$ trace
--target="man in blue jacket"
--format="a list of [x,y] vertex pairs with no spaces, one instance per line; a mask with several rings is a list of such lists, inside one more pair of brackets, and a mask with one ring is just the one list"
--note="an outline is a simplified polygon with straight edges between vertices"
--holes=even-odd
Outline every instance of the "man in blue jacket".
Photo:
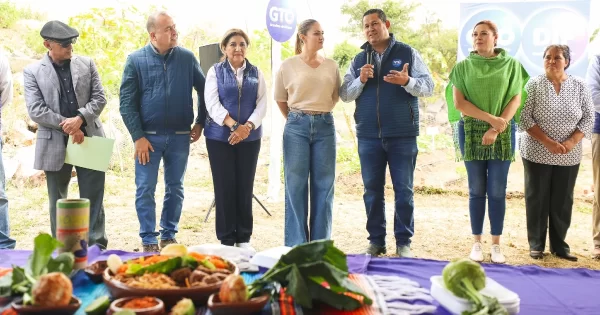
[[[160,248],[176,242],[175,236],[181,214],[184,196],[183,181],[189,155],[190,143],[198,140],[202,131],[205,118],[204,88],[205,78],[193,53],[187,49],[177,46],[178,33],[172,18],[164,10],[149,16],[147,27],[151,42],[143,48],[132,53],[127,59],[120,89],[120,112],[135,144],[136,211],[140,222],[140,234],[144,252],[159,252],[157,237],[160,235]],[[164,166],[165,193],[160,222],[160,233],[156,233],[155,196],[159,165],[162,158]],[[195,125],[191,128],[194,118],[192,92],[193,87],[198,95],[198,114]]]
[[416,138],[419,134],[419,117],[418,98],[432,95],[434,85],[429,70],[416,50],[406,44],[399,42],[389,32],[390,23],[381,9],[371,9],[363,14],[363,29],[367,42],[360,47],[365,50],[355,57],[345,76],[340,92],[341,99],[346,102],[355,101],[356,105],[355,116],[359,155],[364,188],[364,199],[367,215],[367,228],[370,244],[365,253],[375,256],[386,253],[385,239],[386,235],[385,203],[384,194],[386,167],[389,165],[395,196],[394,232],[396,240],[396,253],[402,257],[412,257],[410,250],[410,238],[414,235],[413,209],[413,177],[418,150]]

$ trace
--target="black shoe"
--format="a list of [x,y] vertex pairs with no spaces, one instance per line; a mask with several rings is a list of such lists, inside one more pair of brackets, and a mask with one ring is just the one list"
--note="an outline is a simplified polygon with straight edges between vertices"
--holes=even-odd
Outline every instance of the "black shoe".
[[543,259],[543,257],[544,255],[542,251],[532,251],[534,250],[530,251],[530,254],[529,254],[531,258],[536,259]]
[[559,254],[555,253],[556,256],[562,259],[575,262],[579,260],[578,259],[577,257],[570,254]]
[[365,254],[367,254],[373,256],[379,256],[385,254],[386,254],[386,248],[385,246],[381,246],[374,244],[370,244],[368,248],[366,249]]
[[160,252],[160,250],[158,244],[144,244],[143,247],[143,252],[151,253],[155,253]]
[[165,247],[170,244],[177,244],[177,243],[176,239],[161,239],[160,242],[160,247],[161,249]]

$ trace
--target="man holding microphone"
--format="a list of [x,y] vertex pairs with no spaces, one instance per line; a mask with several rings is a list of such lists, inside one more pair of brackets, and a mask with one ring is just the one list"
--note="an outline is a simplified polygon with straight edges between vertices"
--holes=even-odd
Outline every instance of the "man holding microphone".
[[394,232],[396,240],[396,254],[401,257],[412,257],[410,249],[410,238],[414,235],[413,209],[413,177],[418,150],[416,138],[419,134],[419,116],[418,97],[432,96],[434,85],[429,70],[416,50],[408,45],[398,41],[389,33],[390,23],[381,9],[370,9],[363,14],[363,30],[367,41],[361,48],[365,50],[356,56],[346,74],[340,92],[341,99],[346,102],[355,101],[356,105],[355,114],[358,150],[364,187],[364,199],[367,216],[367,228],[370,244],[365,253],[375,256],[386,253],[385,239],[386,229],[384,192],[386,168],[389,164],[395,196]]

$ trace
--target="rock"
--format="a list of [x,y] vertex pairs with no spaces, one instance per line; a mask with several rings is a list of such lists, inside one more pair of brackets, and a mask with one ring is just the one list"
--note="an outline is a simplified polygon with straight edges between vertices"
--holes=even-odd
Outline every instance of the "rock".
[[19,161],[13,158],[4,158],[3,156],[3,164],[5,172],[5,180],[10,181],[17,171],[19,167]]
[[43,171],[34,169],[35,149],[35,145],[28,146],[18,149],[16,156],[16,159],[19,165],[17,170],[15,174],[15,178],[14,180],[22,184],[26,183],[30,186],[39,186],[45,183],[45,174]]
[[21,120],[19,120],[14,122],[11,128],[8,131],[7,129],[6,142],[18,147],[24,147],[33,145],[35,143],[36,135],[28,129],[26,122]]

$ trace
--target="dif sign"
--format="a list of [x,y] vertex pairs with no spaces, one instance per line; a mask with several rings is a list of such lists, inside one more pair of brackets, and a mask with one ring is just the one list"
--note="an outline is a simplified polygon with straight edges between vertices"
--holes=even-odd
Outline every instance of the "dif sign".
[[578,1],[522,2],[481,4],[467,3],[461,3],[459,44],[458,59],[462,60],[473,50],[472,31],[475,24],[482,20],[490,20],[497,24],[499,30],[498,47],[503,48],[512,56],[518,59],[532,76],[544,73],[543,62],[543,53],[546,47],[551,44],[561,44],[568,45],[571,49],[571,65],[567,71],[576,76],[584,77],[588,64],[587,49],[590,34],[588,28],[590,0]]
[[266,25],[270,35],[275,41],[282,42],[287,42],[295,32],[297,21],[296,11],[293,5],[293,0],[270,0],[266,12]]

